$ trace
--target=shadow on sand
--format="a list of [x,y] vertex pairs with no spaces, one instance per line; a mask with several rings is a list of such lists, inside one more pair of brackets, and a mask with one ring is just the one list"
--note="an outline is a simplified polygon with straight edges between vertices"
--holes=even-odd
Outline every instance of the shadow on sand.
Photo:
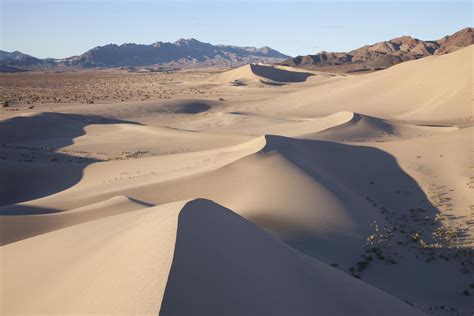
[[313,74],[308,72],[304,72],[290,71],[284,69],[280,69],[275,67],[258,65],[256,64],[250,64],[251,70],[257,76],[265,78],[272,81],[279,82],[302,82],[306,81],[308,77],[313,76]]
[[[266,136],[267,144],[262,150],[262,155],[278,152],[317,181],[323,184],[336,195],[354,217],[361,216],[349,203],[348,194],[354,194],[367,201],[366,205],[382,219],[377,230],[373,230],[373,245],[366,244],[366,238],[362,238],[354,256],[345,256],[350,250],[347,243],[341,243],[330,236],[297,241],[284,240],[290,245],[305,254],[330,264],[334,262],[329,260],[337,257],[347,259],[339,262],[338,268],[358,278],[364,277],[365,270],[375,268],[385,274],[384,281],[371,283],[402,299],[410,297],[415,303],[425,307],[441,303],[440,297],[434,297],[428,302],[422,299],[411,297],[411,286],[421,293],[423,287],[439,288],[445,286],[445,280],[454,277],[467,282],[471,276],[458,269],[472,269],[472,250],[456,249],[432,236],[434,232],[438,232],[444,227],[434,218],[439,212],[430,202],[415,180],[402,170],[393,156],[376,148],[323,141],[293,139],[279,136]],[[194,225],[205,220],[206,214],[196,211],[192,213],[192,220],[183,220],[186,214],[184,209],[180,215],[175,252],[161,311],[163,316],[191,306],[196,315],[196,310],[206,310],[203,314],[220,307],[215,297],[231,300],[225,304],[237,304],[246,289],[238,289],[235,294],[232,284],[246,282],[250,278],[259,278],[266,273],[254,273],[253,264],[246,267],[247,256],[239,256],[226,262],[224,266],[234,266],[247,271],[237,277],[220,266],[214,269],[204,259],[218,256],[222,251],[212,246],[212,242],[226,240],[230,235],[233,239],[226,246],[237,252],[239,243],[246,240],[247,236],[231,233],[213,221],[203,224],[206,232],[214,234],[209,242],[188,233],[197,229]],[[235,186],[234,181],[240,184],[242,179],[217,177],[206,183],[206,188],[196,188],[193,195],[211,198],[232,187],[236,196],[245,199],[258,183],[252,185],[252,176],[240,169],[237,177],[245,178],[247,186]],[[174,184],[177,187],[195,188],[200,179],[190,178]],[[250,291],[263,288],[274,280],[270,276],[253,284]],[[246,252],[256,246],[255,257],[268,249],[250,242],[245,247]],[[264,267],[280,263],[281,258],[266,256]],[[267,226],[265,221],[275,219],[263,218],[248,218],[261,228]],[[413,273],[412,266],[416,270],[413,281],[406,281],[406,275]],[[390,288],[394,278],[402,280],[400,285]],[[279,272],[273,272],[273,277],[279,276]],[[237,308],[245,308],[245,302]],[[256,302],[251,297],[247,302]],[[442,264],[450,260],[449,266]],[[208,173],[205,177],[214,177]],[[431,260],[438,261],[431,265]],[[188,294],[187,289],[193,289]]]
[[[37,115],[16,117],[0,122],[0,172],[2,176],[0,180],[0,206],[8,205],[27,201],[47,196],[64,190],[74,185],[81,179],[84,169],[90,164],[99,160],[92,158],[74,156],[58,152],[57,150],[72,144],[74,139],[85,134],[85,127],[91,124],[119,124],[123,123],[134,124],[138,123],[94,116],[56,113],[41,113]],[[10,212],[2,211],[1,215]]]

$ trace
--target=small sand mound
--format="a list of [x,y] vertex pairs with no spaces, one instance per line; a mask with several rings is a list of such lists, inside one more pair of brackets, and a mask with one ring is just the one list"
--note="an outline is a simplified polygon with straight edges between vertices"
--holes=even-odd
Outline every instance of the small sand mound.
[[314,75],[314,73],[306,72],[288,67],[273,66],[254,64],[250,64],[245,66],[225,72],[219,76],[218,81],[225,83],[235,83],[246,84],[254,82],[261,82],[273,85],[278,85],[278,83],[288,83],[303,82],[307,80],[307,78]]
[[395,135],[395,130],[393,125],[384,120],[373,117],[362,115],[358,113],[353,113],[352,119],[342,124],[330,128],[315,134],[309,135],[305,138],[315,138],[327,140],[345,140],[349,141],[366,140],[383,137],[384,136]]
[[172,114],[196,114],[208,111],[212,107],[207,101],[205,102],[197,100],[181,100],[160,106],[157,110],[157,112]]
[[351,120],[316,133],[304,135],[303,138],[310,139],[316,139],[338,141],[349,141],[353,142],[374,141],[386,141],[424,136],[458,130],[458,127],[446,126],[429,126],[409,124],[391,121],[357,113],[353,113],[353,116]]

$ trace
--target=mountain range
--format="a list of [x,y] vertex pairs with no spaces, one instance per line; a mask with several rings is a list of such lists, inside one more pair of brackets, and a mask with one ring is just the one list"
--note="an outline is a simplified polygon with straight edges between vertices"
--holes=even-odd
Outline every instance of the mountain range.
[[424,41],[408,36],[404,36],[371,45],[367,45],[348,52],[328,52],[324,51],[313,55],[299,56],[285,60],[278,64],[293,67],[298,67],[315,70],[335,72],[346,72],[344,73],[371,71],[384,69],[405,61],[417,59],[433,55],[445,54],[466,46],[473,44],[473,28],[468,27],[461,30],[453,34],[434,41]]
[[322,71],[348,73],[381,70],[402,62],[421,58],[433,55],[445,54],[474,43],[473,36],[473,28],[469,27],[437,40],[425,41],[408,36],[404,36],[358,48],[348,52],[328,52],[324,51],[313,55],[299,56],[292,58],[269,47],[256,48],[221,45],[214,45],[193,39],[181,39],[173,43],[167,42],[158,42],[148,45],[129,43],[120,45],[110,44],[93,48],[80,55],[61,59],[55,59],[51,58],[41,59],[16,51],[12,52],[0,51],[0,72],[19,72],[28,70],[59,69],[79,69],[100,67],[104,68],[125,67],[154,67],[177,68],[219,67],[233,67],[251,63],[261,63],[274,64]]
[[80,55],[62,59],[41,59],[16,51],[11,53],[0,50],[0,67],[23,69],[46,69],[70,67],[81,68],[108,67],[128,67],[147,66],[200,67],[217,66],[221,67],[234,66],[257,62],[268,63],[275,63],[290,57],[269,47],[258,48],[217,45],[201,42],[195,39],[181,39],[173,43],[165,42],[158,42],[148,45],[129,43],[120,45],[110,44],[93,48]]

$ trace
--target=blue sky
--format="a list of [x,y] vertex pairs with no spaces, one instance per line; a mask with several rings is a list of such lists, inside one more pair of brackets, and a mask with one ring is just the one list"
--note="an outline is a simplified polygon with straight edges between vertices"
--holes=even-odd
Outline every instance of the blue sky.
[[130,42],[148,44],[158,41],[174,41],[180,38],[194,38],[215,44],[230,44],[242,46],[269,46],[292,56],[314,53],[322,50],[333,51],[346,51],[367,44],[403,35],[409,35],[422,39],[437,39],[472,24],[473,9],[472,2],[408,1],[370,1],[364,2],[348,1],[275,1],[265,0],[243,1],[130,1],[58,0],[54,1],[40,0],[0,0],[1,29],[0,49],[10,51],[17,50],[42,58],[48,57],[61,58],[79,54],[93,47],[110,43],[120,44]]

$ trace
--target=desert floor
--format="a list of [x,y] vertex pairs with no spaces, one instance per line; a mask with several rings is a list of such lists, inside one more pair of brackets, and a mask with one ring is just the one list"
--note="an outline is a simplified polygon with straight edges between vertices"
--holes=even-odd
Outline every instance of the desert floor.
[[380,72],[360,75],[339,75],[251,64],[237,69],[187,70],[163,73],[129,73],[122,70],[5,74],[0,75],[0,97],[10,105],[0,109],[0,303],[3,314],[49,314],[272,315],[471,315],[474,311],[474,129],[472,83],[474,50],[473,45],[450,54],[406,62]]

